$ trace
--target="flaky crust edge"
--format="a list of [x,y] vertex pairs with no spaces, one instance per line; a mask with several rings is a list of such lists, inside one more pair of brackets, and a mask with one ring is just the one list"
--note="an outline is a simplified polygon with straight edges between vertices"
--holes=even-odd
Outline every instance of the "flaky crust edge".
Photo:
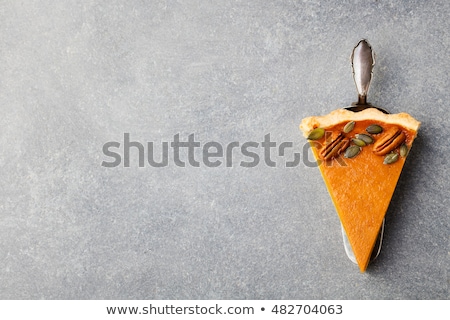
[[324,116],[313,116],[305,118],[302,120],[299,126],[305,137],[314,129],[320,127],[325,129],[334,125],[345,122],[354,121],[370,120],[382,122],[390,124],[396,124],[413,131],[417,133],[421,123],[415,119],[410,115],[406,113],[386,114],[374,108],[369,108],[359,112],[354,112],[344,109],[338,109]]

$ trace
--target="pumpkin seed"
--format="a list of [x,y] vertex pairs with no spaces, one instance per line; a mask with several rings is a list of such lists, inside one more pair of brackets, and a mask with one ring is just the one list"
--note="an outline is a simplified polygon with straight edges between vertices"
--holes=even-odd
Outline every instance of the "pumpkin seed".
[[384,159],[384,164],[391,164],[397,162],[399,158],[399,154],[395,152],[390,152],[392,153],[387,154]]
[[316,140],[321,139],[324,135],[325,133],[325,129],[321,128],[317,128],[313,130],[309,133],[309,134],[307,138],[309,140]]
[[353,143],[359,147],[363,147],[367,145],[366,144],[363,140],[357,138],[353,138],[352,141]]
[[408,152],[409,152],[408,147],[404,142],[400,147],[400,156],[405,157],[407,156]]
[[366,128],[366,131],[370,134],[378,134],[382,132],[383,130],[384,129],[380,126],[376,124],[373,124]]
[[344,133],[348,133],[352,131],[353,130],[355,125],[355,121],[351,121],[349,122],[345,125],[343,129]]
[[365,142],[366,144],[370,144],[374,142],[374,140],[370,135],[364,134],[358,134],[357,133],[356,138],[361,140]]
[[344,157],[347,158],[352,158],[356,156],[360,153],[361,149],[361,148],[356,145],[352,145],[347,148],[344,154]]

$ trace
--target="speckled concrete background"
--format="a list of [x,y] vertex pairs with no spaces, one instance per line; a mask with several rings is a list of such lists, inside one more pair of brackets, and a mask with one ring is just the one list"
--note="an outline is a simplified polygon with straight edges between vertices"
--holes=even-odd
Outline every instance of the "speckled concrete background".
[[[11,1],[0,2],[0,161],[2,172],[0,183],[0,298],[5,299],[449,299],[449,157],[448,130],[450,126],[449,87],[450,4],[447,0],[435,1],[141,1]],[[327,113],[357,99],[349,62],[351,50],[361,38],[367,38],[378,56],[368,100],[393,112],[407,111],[423,123],[420,134],[412,150],[388,212],[384,246],[380,256],[363,275],[345,256],[338,219],[317,168],[307,167],[298,125],[303,117]],[[168,167],[138,166],[137,149],[133,150],[130,167],[105,168],[101,162],[112,160],[103,153],[103,145],[113,140],[124,144],[124,132],[135,142],[155,142],[155,151],[178,135],[185,142],[191,133],[199,143],[257,142],[259,147],[251,149],[262,159],[255,168],[240,167],[240,161],[250,159],[235,149],[232,167],[227,167],[223,157],[220,167],[175,166],[170,153]],[[261,142],[268,133],[274,143],[293,142],[282,157],[272,149],[275,168],[265,164]],[[292,169],[285,166],[298,152],[303,160]],[[201,148],[195,148],[195,160],[202,160]],[[186,149],[179,157],[187,159]]]

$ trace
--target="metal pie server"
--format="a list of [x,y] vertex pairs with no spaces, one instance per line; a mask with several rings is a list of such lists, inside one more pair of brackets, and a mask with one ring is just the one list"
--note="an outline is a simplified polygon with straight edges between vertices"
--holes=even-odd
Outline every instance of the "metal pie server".
[[[345,109],[355,112],[359,112],[368,108],[375,108],[387,114],[390,113],[381,108],[373,106],[367,102],[367,96],[372,76],[372,70],[375,63],[375,56],[373,51],[367,40],[363,39],[354,47],[351,57],[353,76],[358,94],[358,101],[353,103],[352,106]],[[382,243],[385,223],[385,219],[383,219],[371,257],[370,261],[372,261],[380,254]],[[341,227],[345,251],[348,257],[353,263],[357,263],[350,244],[342,224]]]

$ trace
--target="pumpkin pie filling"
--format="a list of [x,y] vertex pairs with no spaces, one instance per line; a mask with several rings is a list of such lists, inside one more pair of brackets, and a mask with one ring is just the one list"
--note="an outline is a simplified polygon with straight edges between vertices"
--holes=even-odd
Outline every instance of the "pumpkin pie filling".
[[337,110],[325,116],[319,117],[310,117],[303,119],[300,128],[311,143],[313,153],[319,165],[319,168],[351,246],[361,272],[366,270],[381,226],[408,153],[416,136],[420,123],[409,115],[405,113],[395,114],[385,114],[375,109],[371,108],[357,113],[342,109]]

